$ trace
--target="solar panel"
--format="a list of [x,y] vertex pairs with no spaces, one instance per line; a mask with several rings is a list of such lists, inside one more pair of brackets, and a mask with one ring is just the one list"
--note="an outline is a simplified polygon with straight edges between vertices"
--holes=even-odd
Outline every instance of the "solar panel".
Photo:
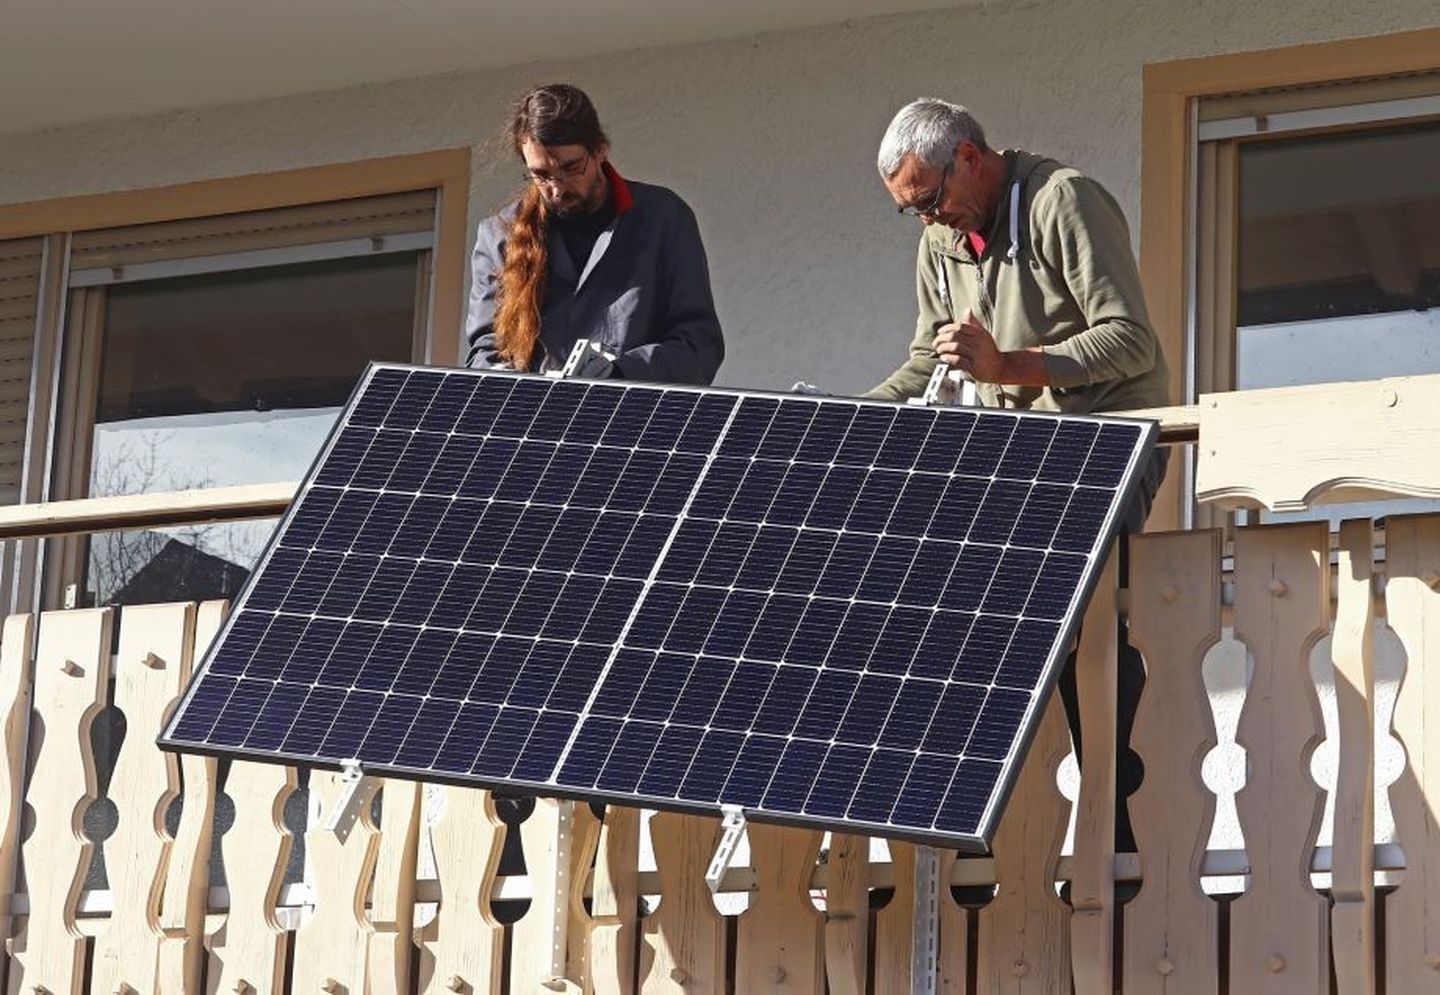
[[160,740],[168,748],[310,765],[358,760],[368,772],[696,811],[737,805],[750,817],[981,848],[988,840],[1156,430],[1152,422],[985,410],[377,365],[364,378]]

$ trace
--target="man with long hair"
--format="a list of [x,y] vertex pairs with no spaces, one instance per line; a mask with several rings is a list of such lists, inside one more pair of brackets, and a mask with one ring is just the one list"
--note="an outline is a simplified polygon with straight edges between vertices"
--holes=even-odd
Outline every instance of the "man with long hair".
[[709,384],[725,355],[722,334],[714,308],[706,258],[693,211],[668,188],[623,179],[608,160],[609,144],[590,99],[574,85],[552,84],[529,90],[515,105],[505,135],[524,164],[527,186],[517,201],[480,224],[474,249],[467,329],[469,366],[537,372],[559,369],[578,340],[592,342],[597,358],[586,373],[655,382]]

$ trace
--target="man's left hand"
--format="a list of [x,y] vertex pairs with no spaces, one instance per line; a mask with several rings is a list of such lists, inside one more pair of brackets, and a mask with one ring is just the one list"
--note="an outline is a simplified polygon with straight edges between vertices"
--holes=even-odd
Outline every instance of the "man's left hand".
[[1004,357],[990,331],[967,312],[961,322],[948,324],[937,330],[934,347],[941,360],[970,374],[976,381],[995,384],[1003,382]]

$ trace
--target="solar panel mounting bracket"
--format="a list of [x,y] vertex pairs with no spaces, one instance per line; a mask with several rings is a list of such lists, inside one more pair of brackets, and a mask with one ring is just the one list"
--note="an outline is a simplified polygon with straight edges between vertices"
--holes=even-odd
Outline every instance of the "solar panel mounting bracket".
[[945,883],[940,879],[938,850],[929,846],[917,846],[915,860],[915,901],[913,913],[911,990],[913,995],[935,995],[937,988],[938,963],[939,902]]
[[950,405],[976,406],[979,404],[976,383],[970,375],[960,370],[952,369],[943,363],[938,363],[933,370],[924,390],[918,397],[908,399],[908,403],[921,406]]
[[746,820],[742,807],[734,805],[722,805],[722,834],[705,874],[706,883],[712,893],[718,893],[724,877],[733,859],[746,826]]
[[341,792],[324,824],[325,831],[333,832],[342,844],[346,841],[361,813],[366,810],[381,786],[381,779],[365,774],[359,761],[354,759],[346,759],[341,763]]
[[587,339],[579,339],[573,345],[562,368],[548,375],[561,379],[580,377],[595,379],[606,379],[613,376],[613,362],[615,357],[604,351],[598,342]]

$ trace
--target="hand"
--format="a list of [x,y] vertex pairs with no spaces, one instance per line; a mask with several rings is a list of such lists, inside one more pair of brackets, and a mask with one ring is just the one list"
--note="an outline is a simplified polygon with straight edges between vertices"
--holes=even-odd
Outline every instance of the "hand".
[[992,334],[967,311],[961,322],[943,325],[937,332],[933,346],[942,361],[970,374],[976,381],[995,384],[1003,382],[1004,355],[999,349]]

